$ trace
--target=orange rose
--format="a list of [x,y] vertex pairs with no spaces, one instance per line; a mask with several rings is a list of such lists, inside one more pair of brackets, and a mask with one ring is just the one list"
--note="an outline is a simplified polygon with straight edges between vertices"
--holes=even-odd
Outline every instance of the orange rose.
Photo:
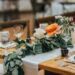
[[46,30],[46,31],[49,36],[51,36],[57,33],[57,31],[59,31],[61,27],[61,25],[60,27],[57,23],[53,23],[53,24],[48,25],[45,30]]

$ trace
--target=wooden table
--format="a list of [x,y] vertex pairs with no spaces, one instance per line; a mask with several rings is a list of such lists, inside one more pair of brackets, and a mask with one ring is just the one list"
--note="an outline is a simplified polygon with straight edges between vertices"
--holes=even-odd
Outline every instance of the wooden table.
[[[3,58],[4,48],[0,48],[0,64],[4,63],[3,62]],[[16,50],[14,49],[16,48],[9,48],[8,50],[10,53]]]
[[[3,62],[3,57],[5,49],[5,48],[0,48],[0,64],[4,63]],[[15,52],[16,48],[15,46],[11,48],[6,48],[8,52],[10,53]],[[25,48],[24,44],[23,46],[22,44],[21,48]],[[14,41],[13,43],[15,43]]]
[[[59,65],[58,61],[62,61],[67,64],[68,64],[72,67],[75,67],[75,64],[64,62],[62,57],[58,56],[60,57],[57,57],[51,60],[49,60],[39,64],[39,68],[45,70],[45,75],[75,75],[75,69],[68,68],[68,66],[64,67],[60,66]],[[75,52],[72,53],[75,54]]]

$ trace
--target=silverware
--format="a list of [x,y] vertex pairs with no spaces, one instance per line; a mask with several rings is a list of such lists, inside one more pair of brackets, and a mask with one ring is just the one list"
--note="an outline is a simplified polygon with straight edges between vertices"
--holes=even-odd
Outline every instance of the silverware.
[[73,70],[75,70],[75,67],[73,65],[66,63],[62,61],[59,61],[58,64],[58,66],[63,67],[67,67]]

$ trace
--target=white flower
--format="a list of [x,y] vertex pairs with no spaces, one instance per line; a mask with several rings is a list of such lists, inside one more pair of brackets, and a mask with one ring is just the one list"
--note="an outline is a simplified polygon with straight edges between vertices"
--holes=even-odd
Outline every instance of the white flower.
[[69,21],[69,18],[67,17],[64,19],[67,21]]
[[55,20],[56,19],[62,18],[62,16],[55,16]]
[[45,37],[45,31],[42,29],[39,28],[35,30],[37,31],[34,33],[34,37],[38,39],[41,39]]
[[65,20],[62,18],[59,20],[62,22]]
[[45,35],[40,33],[34,33],[34,37],[38,39],[41,39],[45,37]]
[[45,30],[40,28],[38,28],[34,30],[36,31],[34,32],[41,33],[45,33]]
[[69,17],[69,21],[73,21],[73,17]]

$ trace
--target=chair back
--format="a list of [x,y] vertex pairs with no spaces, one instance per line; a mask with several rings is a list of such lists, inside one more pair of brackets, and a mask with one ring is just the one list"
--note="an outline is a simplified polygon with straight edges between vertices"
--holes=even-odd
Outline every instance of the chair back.
[[[13,31],[15,26],[19,26],[22,25],[23,27],[23,34],[21,38],[24,39],[28,37],[30,37],[29,22],[28,20],[11,20],[13,21],[1,22],[0,23],[0,31],[9,31],[10,39],[12,40],[16,38],[14,35],[14,32]],[[18,30],[17,28],[16,32]]]

